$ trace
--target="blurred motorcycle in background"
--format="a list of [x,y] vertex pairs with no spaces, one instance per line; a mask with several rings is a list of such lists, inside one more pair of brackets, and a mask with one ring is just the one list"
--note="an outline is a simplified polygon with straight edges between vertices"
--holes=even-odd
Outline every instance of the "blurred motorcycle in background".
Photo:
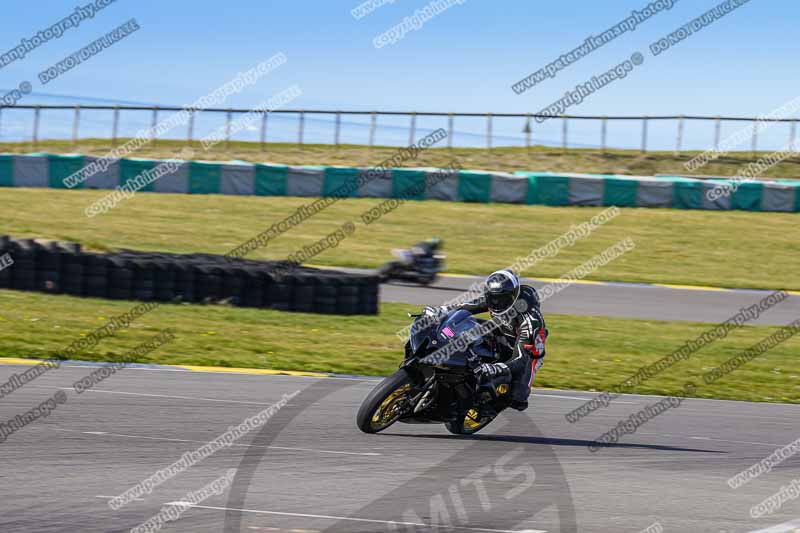
[[437,237],[417,243],[407,250],[403,249],[396,249],[391,252],[398,259],[386,263],[377,270],[382,282],[393,280],[406,281],[423,285],[429,285],[435,281],[439,273],[443,271],[445,266],[445,255],[438,252],[443,248],[443,241]]

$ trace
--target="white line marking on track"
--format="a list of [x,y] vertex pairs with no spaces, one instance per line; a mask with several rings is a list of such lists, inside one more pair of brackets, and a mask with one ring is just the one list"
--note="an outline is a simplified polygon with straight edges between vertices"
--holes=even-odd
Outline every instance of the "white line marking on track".
[[[106,432],[84,431],[59,428],[48,428],[56,431],[69,432],[91,435],[112,437],[127,438],[151,440],[175,442],[198,443],[207,444],[208,441],[159,437],[155,437],[136,435],[110,433]],[[330,454],[366,456],[380,456],[383,454],[375,452],[352,452],[303,448],[296,447],[264,446],[248,444],[242,444],[232,443],[231,446],[265,448],[292,451],[297,451]]]
[[748,532],[751,533],[795,533],[800,530],[800,519],[798,519],[787,522],[763,529],[755,530]]
[[[90,389],[89,389],[83,392],[115,394],[136,396],[191,400],[196,401],[206,401],[224,403],[230,403],[251,405],[264,406],[269,406],[273,404],[265,403],[219,399],[171,395],[166,395],[147,393],[136,393],[132,392]],[[63,390],[74,390],[70,387],[58,387]],[[49,388],[51,387],[34,386],[37,388]]]
[[[115,496],[110,496],[100,495],[96,495],[95,498],[97,498],[111,500],[117,497]],[[142,499],[140,499],[142,498],[135,497],[134,500],[137,501],[146,501]]]
[[723,442],[739,444],[759,445],[766,446],[776,447],[780,447],[783,445],[760,442],[743,441],[723,439],[719,439],[711,437],[688,437],[692,439],[711,441]]
[[[342,517],[326,515],[320,515],[271,511],[209,506],[195,504],[190,507],[202,509],[228,511],[232,511],[244,513],[264,514],[305,518],[372,523],[401,526],[414,526],[440,529],[470,531],[493,533],[522,533],[518,531],[467,527],[467,526],[442,525],[408,522],[403,522],[347,517]],[[525,530],[525,533],[548,533],[544,530]],[[176,504],[180,502],[169,502],[164,505]]]
[[[535,389],[531,396],[534,400],[538,397],[556,398],[577,400],[582,401],[590,401],[595,397],[583,397],[569,396],[554,394],[544,394],[546,393],[535,394]],[[611,403],[624,404],[638,404],[639,402],[624,401],[612,400]]]
[[757,415],[719,413],[711,413],[707,410],[691,409],[683,409],[682,407],[681,414],[686,413],[696,415],[702,415],[716,417],[738,418],[744,420],[751,420],[753,416],[757,416],[759,420],[783,421],[779,424],[796,427],[796,422],[788,416],[768,416],[759,414]]
[[647,432],[637,432],[637,434],[672,438],[681,438],[685,439],[709,441],[721,442],[739,444],[757,445],[775,447],[782,447],[786,444],[779,444],[759,442],[744,441],[724,439],[720,439],[711,437],[668,434],[653,433]]

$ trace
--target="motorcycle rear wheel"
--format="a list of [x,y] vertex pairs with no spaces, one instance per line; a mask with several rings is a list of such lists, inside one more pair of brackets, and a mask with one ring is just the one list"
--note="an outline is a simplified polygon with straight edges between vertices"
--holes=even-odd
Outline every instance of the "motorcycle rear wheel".
[[403,413],[402,406],[409,401],[413,386],[413,380],[406,370],[402,368],[380,382],[366,398],[359,409],[356,419],[359,429],[366,433],[377,433],[387,428],[396,422]]
[[476,433],[485,427],[494,420],[494,417],[480,417],[477,409],[473,408],[468,411],[461,419],[454,421],[445,423],[446,428],[453,434],[464,435],[470,435]]

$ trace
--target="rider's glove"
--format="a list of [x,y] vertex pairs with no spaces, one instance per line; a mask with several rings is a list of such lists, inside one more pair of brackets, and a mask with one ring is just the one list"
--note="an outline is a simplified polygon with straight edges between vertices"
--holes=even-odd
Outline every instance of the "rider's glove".
[[474,372],[478,378],[487,378],[491,379],[502,376],[511,376],[511,372],[508,366],[503,363],[497,363],[493,364],[489,363],[483,363],[476,368]]
[[427,306],[422,310],[422,314],[427,316],[438,317],[446,313],[446,308],[444,307]]

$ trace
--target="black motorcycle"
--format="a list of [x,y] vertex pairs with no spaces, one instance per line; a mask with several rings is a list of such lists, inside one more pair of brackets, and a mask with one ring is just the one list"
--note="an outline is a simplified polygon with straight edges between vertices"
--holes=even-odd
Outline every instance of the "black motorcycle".
[[429,285],[435,281],[439,273],[443,271],[445,267],[445,256],[442,254],[434,254],[433,256],[415,257],[409,252],[403,250],[401,251],[396,251],[396,255],[403,253],[408,255],[408,257],[401,257],[399,260],[391,261],[381,266],[378,270],[378,274],[383,282],[393,280],[406,281],[423,285]]
[[410,337],[405,346],[405,358],[398,371],[383,380],[365,399],[357,413],[357,425],[365,433],[378,433],[398,421],[406,423],[443,423],[450,432],[456,434],[473,434],[485,427],[504,409],[510,405],[509,379],[501,377],[491,381],[479,381],[474,374],[474,368],[484,362],[497,362],[493,341],[485,335],[477,335],[475,329],[486,321],[473,317],[468,311],[454,311],[439,319],[435,319],[430,315],[408,315],[415,317]]

